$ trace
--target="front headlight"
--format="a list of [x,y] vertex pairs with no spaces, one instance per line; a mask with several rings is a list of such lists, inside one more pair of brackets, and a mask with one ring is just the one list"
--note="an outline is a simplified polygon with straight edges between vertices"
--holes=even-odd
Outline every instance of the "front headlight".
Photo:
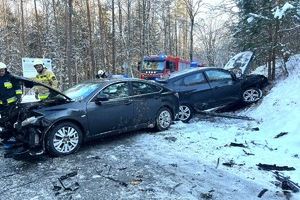
[[22,120],[21,126],[27,126],[27,125],[36,123],[37,121],[40,117],[36,117],[34,116],[29,118],[28,118],[23,121]]

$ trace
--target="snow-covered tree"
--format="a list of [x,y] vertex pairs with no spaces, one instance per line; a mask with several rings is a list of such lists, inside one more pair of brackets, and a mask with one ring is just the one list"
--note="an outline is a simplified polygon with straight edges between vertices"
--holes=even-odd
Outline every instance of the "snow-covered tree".
[[[299,1],[269,0],[265,1],[253,0],[238,0],[237,5],[239,9],[239,20],[235,27],[234,31],[235,43],[240,50],[251,50],[255,52],[259,64],[266,63],[268,67],[268,77],[271,81],[275,79],[275,60],[279,58],[285,58],[286,61],[288,55],[293,52],[299,51],[299,48],[294,46],[291,41],[298,43],[296,40],[299,34],[300,27],[298,22],[299,16],[297,9],[299,9]],[[289,37],[285,36],[289,35]]]

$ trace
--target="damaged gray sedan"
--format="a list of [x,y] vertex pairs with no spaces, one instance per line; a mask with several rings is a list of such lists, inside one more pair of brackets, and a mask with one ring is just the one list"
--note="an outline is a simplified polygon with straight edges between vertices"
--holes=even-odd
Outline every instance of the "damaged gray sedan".
[[[55,156],[67,155],[76,152],[80,147],[82,143],[92,138],[108,135],[112,135],[144,128],[154,128],[160,132],[169,128],[179,108],[178,94],[158,84],[137,79],[114,79],[81,83],[74,86],[62,93],[45,85],[33,81],[25,78],[17,77],[23,86],[23,90],[28,94],[23,96],[22,101],[11,107],[1,112],[0,125],[1,128],[0,137],[4,138],[12,134],[26,151],[33,152],[37,149]],[[35,100],[32,90],[35,86],[48,88],[50,94],[48,99],[41,101]]]

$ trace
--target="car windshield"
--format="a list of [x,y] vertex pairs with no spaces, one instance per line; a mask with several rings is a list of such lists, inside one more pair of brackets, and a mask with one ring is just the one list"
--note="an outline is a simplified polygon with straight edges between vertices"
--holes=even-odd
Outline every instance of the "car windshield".
[[66,96],[70,97],[71,99],[75,101],[79,101],[87,97],[91,94],[96,90],[101,87],[101,84],[99,83],[80,83],[82,84],[78,84],[68,89],[63,92]]
[[163,61],[143,61],[142,67],[141,70],[147,70],[160,71],[164,70],[165,62]]

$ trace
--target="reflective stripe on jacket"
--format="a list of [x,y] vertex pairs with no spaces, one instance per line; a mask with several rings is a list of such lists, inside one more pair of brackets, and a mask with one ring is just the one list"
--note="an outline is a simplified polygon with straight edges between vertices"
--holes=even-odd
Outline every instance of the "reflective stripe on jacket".
[[8,72],[6,72],[6,74],[4,76],[0,77],[0,105],[12,104],[13,103],[17,101],[17,96],[23,95],[22,94],[22,92],[19,81],[12,75]]
[[40,82],[49,86],[55,89],[58,89],[58,82],[53,72],[46,69],[43,69],[42,73],[41,73],[37,75],[36,74],[35,80],[38,82]]
[[[53,72],[48,70],[45,67],[42,72],[43,73],[37,74],[34,80],[38,82],[42,83],[51,87],[55,89],[58,89],[58,81],[57,81],[55,76]],[[34,88],[35,92],[40,100],[44,100],[48,98],[49,94],[49,89],[45,88],[47,87],[39,86],[35,86]]]

